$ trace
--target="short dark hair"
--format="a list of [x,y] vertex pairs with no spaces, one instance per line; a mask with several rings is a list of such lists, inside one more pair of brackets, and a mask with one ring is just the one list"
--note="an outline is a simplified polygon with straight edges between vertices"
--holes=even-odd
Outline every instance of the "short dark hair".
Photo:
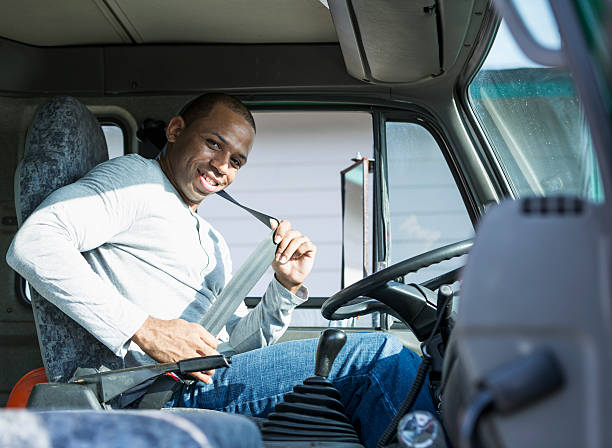
[[200,118],[208,116],[215,105],[221,104],[243,117],[251,126],[256,133],[256,127],[254,119],[250,111],[240,100],[233,96],[222,93],[207,93],[199,96],[183,107],[179,114],[184,120],[187,127],[196,120]]

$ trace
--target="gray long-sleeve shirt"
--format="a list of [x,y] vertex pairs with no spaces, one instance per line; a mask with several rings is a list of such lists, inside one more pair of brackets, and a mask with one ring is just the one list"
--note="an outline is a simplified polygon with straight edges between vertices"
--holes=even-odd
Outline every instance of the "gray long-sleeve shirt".
[[[129,365],[151,363],[150,359],[130,339],[149,316],[165,320],[179,318],[197,323],[214,301],[231,276],[231,262],[228,248],[222,236],[207,222],[185,204],[156,162],[136,155],[128,155],[101,164],[77,182],[62,188],[51,194],[25,222],[18,232],[7,253],[7,263],[31,283],[36,290],[91,333]],[[285,331],[294,307],[306,300],[307,293],[304,288],[296,297],[273,279],[260,303],[249,313],[243,302],[218,339],[229,342],[235,351],[242,352],[274,343]]]

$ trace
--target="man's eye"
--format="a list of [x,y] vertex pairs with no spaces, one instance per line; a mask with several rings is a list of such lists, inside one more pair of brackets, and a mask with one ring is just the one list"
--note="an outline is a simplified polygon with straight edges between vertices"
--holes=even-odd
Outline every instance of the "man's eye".
[[220,148],[219,143],[212,139],[207,139],[207,143],[210,147],[214,149],[218,149]]
[[238,159],[232,159],[232,165],[233,163],[234,167],[239,168],[241,167],[241,161]]

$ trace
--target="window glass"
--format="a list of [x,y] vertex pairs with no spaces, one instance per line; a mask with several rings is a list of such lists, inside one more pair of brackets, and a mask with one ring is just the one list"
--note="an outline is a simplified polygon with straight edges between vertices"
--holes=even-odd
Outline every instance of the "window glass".
[[[401,122],[386,122],[386,135],[391,240],[390,249],[391,263],[396,263],[442,246],[469,238],[473,235],[473,228],[463,201],[453,177],[437,142],[428,130],[418,124]],[[437,264],[405,277],[406,282],[422,282],[460,266],[465,263],[464,256]]]
[[[482,68],[469,86],[468,94],[470,103],[512,188],[517,196],[532,195],[540,196],[566,194],[573,195],[597,202],[603,201],[603,192],[597,163],[588,126],[570,74],[566,70],[541,66],[528,59],[516,45],[506,25],[502,23],[490,52]],[[558,38],[558,32],[552,20],[538,21],[537,34],[540,42],[549,42],[551,47]],[[545,2],[521,2],[521,14],[525,17],[548,17],[544,7]]]
[[[289,219],[293,227],[299,230],[316,244],[318,249],[314,268],[306,283],[310,297],[328,297],[340,289],[342,250],[342,219],[340,171],[348,167],[358,152],[367,157],[373,157],[372,119],[370,113],[358,112],[254,112],[257,135],[247,163],[239,172],[234,182],[226,191],[245,205],[281,219]],[[205,200],[197,211],[223,234],[230,248],[234,273],[246,258],[270,231],[244,211],[219,197],[214,196]],[[292,326],[328,325],[328,321],[322,318],[318,309],[297,309],[292,320]],[[261,297],[274,274],[270,268],[248,296]]]
[[124,155],[125,153],[125,143],[123,131],[118,125],[106,123],[101,125],[106,141],[109,155],[109,159]]

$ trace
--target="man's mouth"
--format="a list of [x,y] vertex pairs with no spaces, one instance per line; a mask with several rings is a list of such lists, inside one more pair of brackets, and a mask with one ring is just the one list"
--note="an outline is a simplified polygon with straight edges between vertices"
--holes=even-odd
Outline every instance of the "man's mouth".
[[206,191],[215,192],[219,189],[219,182],[218,182],[213,178],[203,173],[198,170],[198,174],[200,183],[202,186]]

